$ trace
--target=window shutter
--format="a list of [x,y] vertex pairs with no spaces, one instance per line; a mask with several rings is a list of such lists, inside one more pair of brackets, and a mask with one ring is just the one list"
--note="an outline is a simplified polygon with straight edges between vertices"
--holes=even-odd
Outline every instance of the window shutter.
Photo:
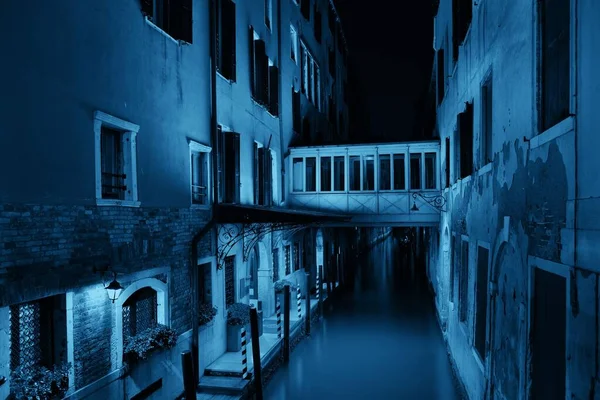
[[268,148],[265,152],[264,163],[264,205],[269,206],[273,205],[273,194],[272,181],[273,177],[272,166],[273,160],[271,151]]
[[235,39],[236,35],[235,22],[235,4],[230,0],[222,0],[221,5],[220,14],[221,30],[219,39],[221,48],[217,55],[220,59],[220,64],[218,64],[223,75],[228,79],[235,81],[235,64],[236,48]]
[[446,180],[445,187],[448,188],[450,187],[450,138],[446,138],[445,144],[446,143],[445,153],[446,157],[445,164],[445,174]]
[[236,72],[236,23],[236,4],[232,1],[228,1],[228,19],[230,23],[229,29],[230,35],[229,34],[230,47],[228,47],[231,59],[230,60],[231,71],[230,72],[230,79],[235,82],[237,77]]
[[444,49],[438,50],[437,63],[437,73],[438,95],[438,106],[442,101],[445,94],[445,68]]
[[153,15],[153,0],[141,0],[141,5],[143,14],[144,14],[152,19]]
[[299,92],[294,91],[292,86],[292,101],[293,123],[293,129],[297,134],[301,133],[301,113],[300,96]]
[[217,185],[218,197],[217,202],[221,203],[225,201],[224,197],[225,191],[224,168],[225,155],[224,151],[224,139],[221,126],[217,127],[216,147],[215,151],[217,152]]
[[458,119],[458,126],[460,138],[460,177],[464,178],[472,174],[473,166],[473,111],[473,104],[468,103],[465,111],[459,114]]
[[260,197],[259,193],[260,191],[259,187],[260,171],[260,159],[259,155],[262,149],[259,149],[257,143],[253,143],[253,160],[254,158],[253,167],[253,177],[254,182],[253,186],[254,190],[254,204],[256,205],[260,204]]
[[222,62],[223,62],[221,53],[223,52],[222,45],[223,45],[222,41],[221,32],[222,30],[226,32],[227,30],[223,28],[224,21],[223,10],[224,6],[223,1],[216,0],[215,3],[216,10],[215,33],[215,43],[216,49],[215,60],[215,64],[218,71],[224,74]]
[[232,144],[234,160],[233,159],[235,175],[234,184],[234,202],[239,204],[240,200],[240,183],[241,185],[240,178],[240,133],[232,133]]
[[259,206],[260,205],[265,205],[265,148],[258,148],[257,156],[257,165],[258,169],[257,178],[257,187],[258,191],[257,196]]
[[257,100],[262,104],[268,104],[268,59],[266,53],[266,43],[262,40],[256,40],[254,44],[255,52],[255,70],[256,80],[255,78]]
[[255,99],[257,95],[256,90],[256,78],[255,65],[256,53],[254,35],[254,31],[251,25],[248,32],[249,38],[249,67],[250,69],[249,74],[251,90],[251,94]]
[[279,111],[279,101],[278,97],[279,93],[278,80],[278,76],[279,74],[277,66],[269,66],[269,108],[272,115],[278,115]]
[[167,30],[167,32],[177,39],[184,41],[188,43],[192,43],[192,0],[170,0],[169,14],[168,17],[169,24]]

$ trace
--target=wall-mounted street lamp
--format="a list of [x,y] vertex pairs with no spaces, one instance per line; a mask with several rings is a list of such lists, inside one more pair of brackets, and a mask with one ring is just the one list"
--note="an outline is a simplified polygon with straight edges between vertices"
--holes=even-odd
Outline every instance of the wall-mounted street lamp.
[[421,192],[412,192],[413,201],[413,205],[410,210],[414,212],[420,211],[416,204],[417,197],[422,199],[434,208],[440,212],[446,212],[445,206],[446,204],[446,198],[440,194],[428,194]]
[[122,285],[118,282],[116,278],[117,276],[116,272],[112,272],[113,274],[113,279],[110,283],[106,284],[104,277],[109,269],[108,265],[104,267],[100,268],[94,267],[94,272],[98,272],[102,273],[103,283],[104,287],[107,291],[108,296],[113,304],[119,297],[123,289]]

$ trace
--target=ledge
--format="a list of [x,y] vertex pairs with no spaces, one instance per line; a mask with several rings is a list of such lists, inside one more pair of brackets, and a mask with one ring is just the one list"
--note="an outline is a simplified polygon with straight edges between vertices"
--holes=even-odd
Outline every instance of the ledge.
[[132,207],[140,207],[141,201],[125,200],[103,199],[96,199],[96,205],[99,206],[111,206]]
[[155,24],[148,16],[144,17],[146,23],[152,28],[157,31],[177,45],[186,44],[188,43],[176,39],[171,36],[166,32]]
[[575,124],[575,116],[570,116],[543,132],[534,137],[530,141],[530,148],[534,149],[541,146],[566,134],[574,130]]
[[477,173],[478,173],[478,176],[481,176],[490,172],[491,172],[492,168],[492,163],[490,162],[479,169]]

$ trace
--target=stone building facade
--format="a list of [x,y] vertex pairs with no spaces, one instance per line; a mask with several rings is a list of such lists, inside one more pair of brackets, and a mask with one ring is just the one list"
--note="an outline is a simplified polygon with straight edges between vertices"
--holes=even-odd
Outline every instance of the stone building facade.
[[[232,302],[262,302],[265,314],[274,311],[273,282],[284,277],[301,282],[304,268],[313,268],[326,254],[333,255],[341,240],[333,231],[312,229],[298,232],[287,229],[261,236],[250,249],[251,235],[223,253],[223,224],[215,224],[214,211],[218,204],[285,209],[288,184],[287,148],[295,143],[342,140],[346,137],[348,113],[344,98],[346,45],[333,3],[323,0],[266,0],[264,8],[246,2],[191,0],[172,2],[132,0],[117,4],[55,3],[34,2],[25,13],[22,4],[8,5],[3,12],[12,18],[1,27],[6,47],[16,61],[1,65],[3,94],[12,101],[0,110],[0,165],[7,173],[0,174],[0,398],[6,398],[17,386],[13,375],[19,366],[30,372],[41,366],[68,365],[68,398],[128,398],[143,394],[173,399],[183,391],[180,353],[198,346],[198,373],[226,351],[226,308]],[[147,327],[167,326],[176,337],[176,347],[152,354],[146,361],[126,362],[125,345]],[[216,43],[216,123],[211,125],[211,42]],[[196,327],[198,307],[205,301],[217,308],[213,322]],[[110,301],[106,287],[115,278],[123,289],[116,301]],[[233,293],[230,297],[227,263],[233,261]],[[210,31],[214,16],[216,36]],[[210,133],[217,124],[216,141]]]
[[600,388],[598,370],[598,279],[597,250],[592,245],[598,231],[594,224],[598,211],[597,158],[593,154],[598,140],[594,129],[599,117],[593,108],[600,94],[598,76],[592,71],[600,37],[595,21],[600,15],[600,5],[590,0],[572,0],[500,3],[492,1],[441,0],[435,21],[437,132],[441,141],[443,194],[447,201],[438,232],[429,236],[428,273],[436,298],[436,307],[452,359],[470,399],[597,398]]

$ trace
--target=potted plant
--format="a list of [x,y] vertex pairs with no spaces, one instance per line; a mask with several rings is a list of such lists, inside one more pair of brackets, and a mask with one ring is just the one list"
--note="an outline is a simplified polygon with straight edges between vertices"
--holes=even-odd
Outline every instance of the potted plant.
[[250,321],[250,306],[242,303],[235,303],[228,308],[227,313],[227,351],[232,352],[238,352],[241,348],[241,329],[245,326],[247,333],[247,342],[249,339],[249,333],[248,325]]
[[11,390],[13,391],[14,399],[20,400],[31,399],[46,400],[63,398],[68,389],[68,374],[71,367],[70,363],[55,365],[52,370],[42,366],[31,368],[27,368],[20,366],[12,373],[11,380]]
[[212,304],[200,304],[199,307],[198,311],[199,323],[200,326],[205,325],[211,322],[217,314],[218,311],[216,307],[211,305]]
[[[296,284],[286,279],[282,279],[274,283],[275,297],[275,302],[279,301],[281,305],[281,309],[283,313],[284,301],[284,296],[283,294],[285,285],[290,286],[291,294],[296,288]],[[290,297],[290,309],[292,309],[292,303],[294,302],[295,298],[292,294]]]
[[145,359],[153,352],[164,349],[171,349],[177,344],[177,335],[176,331],[166,326],[160,324],[155,327],[149,328],[134,336],[125,339],[124,348],[124,356],[131,362]]

